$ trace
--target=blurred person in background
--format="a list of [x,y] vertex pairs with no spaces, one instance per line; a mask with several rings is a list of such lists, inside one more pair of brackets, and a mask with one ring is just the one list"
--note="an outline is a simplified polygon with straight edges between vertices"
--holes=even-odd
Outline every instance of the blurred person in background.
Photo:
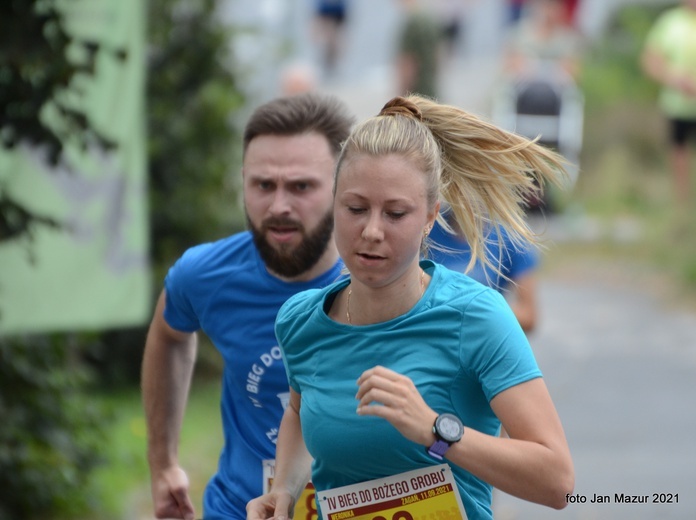
[[526,0],[508,0],[507,5],[507,21],[509,25],[515,25],[521,20],[525,6]]
[[[568,8],[565,0],[527,0],[524,17],[507,35],[500,88],[494,100],[493,119],[499,124],[531,139],[538,138],[540,144],[559,151],[573,166],[569,172],[574,183],[578,171],[577,164],[582,143],[584,98],[578,86],[584,44],[584,40],[579,30],[568,22]],[[531,199],[526,203],[530,213],[535,212],[553,211],[557,210],[551,190],[545,190],[542,199]]]
[[576,26],[577,20],[577,14],[580,7],[581,1],[579,0],[565,0],[566,13],[567,23],[572,26]]
[[692,191],[690,175],[691,162],[688,141],[689,137],[696,138],[696,0],[683,0],[679,6],[672,7],[663,13],[655,22],[647,36],[642,55],[642,65],[646,74],[661,85],[659,106],[669,122],[670,130],[669,138],[671,151],[670,158],[677,200],[684,205],[690,204]]
[[272,100],[253,111],[244,131],[242,172],[244,203],[249,229],[214,242],[191,247],[169,270],[147,336],[142,369],[142,391],[148,431],[148,458],[156,518],[194,519],[195,513],[189,494],[189,480],[178,459],[179,438],[196,357],[198,330],[206,333],[224,360],[221,406],[224,441],[217,470],[206,486],[203,502],[204,518],[219,520],[240,520],[246,518],[245,504],[263,491],[263,460],[274,459],[277,432],[288,397],[288,382],[273,328],[278,308],[292,295],[303,290],[326,286],[339,278],[342,267],[333,239],[333,173],[342,142],[346,139],[354,120],[338,99],[311,94],[303,94]]
[[282,67],[280,74],[279,82],[280,96],[286,96],[293,95],[315,91],[318,85],[318,75],[316,69],[311,63],[304,61],[293,61]]
[[527,0],[526,4],[525,15],[515,27],[511,29],[506,46],[505,59],[505,68],[508,75],[517,78],[538,76],[543,73],[553,73],[555,80],[561,80],[564,75],[569,80],[576,80],[580,71],[580,64],[583,48],[583,40],[579,31],[568,23],[568,9],[564,0]]
[[429,258],[455,271],[464,273],[477,281],[493,288],[504,295],[523,330],[529,334],[534,330],[537,324],[537,273],[539,258],[537,250],[528,243],[513,243],[504,231],[489,230],[486,236],[486,254],[490,261],[488,265],[475,261],[469,271],[469,265],[472,259],[471,247],[461,232],[452,216],[446,213],[443,216],[453,232],[444,229],[441,224],[436,222],[429,236]]
[[415,93],[433,99],[437,98],[443,34],[440,22],[433,11],[433,6],[418,0],[401,0],[401,5],[403,9],[403,20],[397,43],[397,56],[396,69],[398,94],[405,95]]
[[[526,14],[526,6],[531,3],[526,0],[508,0],[508,19],[509,25],[515,25],[523,19]],[[579,8],[580,0],[562,0],[566,23],[574,26],[576,14]]]
[[472,3],[479,0],[436,0],[432,4],[441,25],[444,48],[446,58],[451,59],[456,55],[460,46],[466,30],[466,19],[467,11]]
[[315,32],[315,36],[320,48],[321,54],[321,64],[324,74],[324,79],[329,79],[334,75],[344,44],[346,22],[348,11],[348,4],[350,0],[315,0],[314,12]]

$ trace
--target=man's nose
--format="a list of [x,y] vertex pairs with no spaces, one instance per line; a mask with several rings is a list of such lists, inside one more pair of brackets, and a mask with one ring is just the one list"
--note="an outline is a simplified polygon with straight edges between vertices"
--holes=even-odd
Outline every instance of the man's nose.
[[269,211],[274,215],[286,214],[290,212],[291,205],[289,195],[283,190],[279,189],[274,192]]

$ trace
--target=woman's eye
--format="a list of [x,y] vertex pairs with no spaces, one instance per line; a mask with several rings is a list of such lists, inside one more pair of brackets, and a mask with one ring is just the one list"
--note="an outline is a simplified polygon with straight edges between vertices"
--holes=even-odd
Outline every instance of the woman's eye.
[[348,207],[348,211],[354,214],[359,214],[365,211],[363,210],[365,209],[358,207]]
[[399,219],[405,216],[405,213],[403,212],[389,212],[388,215],[391,218],[397,220],[395,219]]

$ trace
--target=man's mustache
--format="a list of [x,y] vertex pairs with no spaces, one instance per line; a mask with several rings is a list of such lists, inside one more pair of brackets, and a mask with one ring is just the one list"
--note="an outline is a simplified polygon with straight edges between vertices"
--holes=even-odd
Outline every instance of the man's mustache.
[[261,222],[261,227],[262,231],[267,231],[271,228],[279,227],[294,228],[304,233],[304,227],[302,223],[293,219],[280,217],[270,217]]

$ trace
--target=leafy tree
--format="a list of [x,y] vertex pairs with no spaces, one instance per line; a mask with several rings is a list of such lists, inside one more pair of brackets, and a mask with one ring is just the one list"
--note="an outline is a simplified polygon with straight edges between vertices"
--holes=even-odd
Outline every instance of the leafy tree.
[[231,123],[232,115],[241,108],[244,100],[230,66],[229,46],[233,33],[221,24],[215,10],[217,2],[213,0],[179,3],[173,10],[171,0],[150,0],[149,25],[150,52],[149,73],[147,88],[151,211],[153,259],[157,270],[156,283],[159,288],[164,269],[188,247],[203,240],[217,239],[243,226],[239,205],[238,187],[235,182],[240,162],[240,134]]
[[[200,242],[218,239],[242,228],[244,224],[237,181],[241,160],[241,137],[231,118],[243,106],[244,100],[232,67],[229,44],[235,32],[222,24],[216,12],[217,0],[173,3],[169,0],[150,0],[149,5],[147,106],[151,247],[154,276],[153,299],[159,293],[166,270],[185,249]],[[92,344],[87,355],[106,384],[116,385],[138,382],[146,329],[137,327],[103,332]],[[198,365],[200,370],[216,370],[217,355],[209,344],[203,341]]]
[[[0,453],[0,518],[39,518],[58,512],[66,514],[88,507],[88,498],[79,492],[87,485],[89,473],[99,462],[99,443],[103,432],[100,425],[104,418],[96,406],[87,404],[82,391],[89,375],[76,357],[80,347],[77,338],[64,335],[29,337],[0,337]],[[11,0],[0,3],[0,150],[9,151],[22,143],[43,151],[54,166],[61,161],[64,143],[71,138],[82,144],[92,143],[108,149],[114,145],[94,130],[83,110],[67,102],[68,94],[76,88],[73,80],[80,74],[94,74],[94,57],[101,50],[95,42],[75,41],[65,32],[63,16],[54,1]],[[54,218],[32,212],[15,199],[0,184],[0,242],[24,237],[31,238],[37,226],[61,226]],[[72,45],[83,48],[88,59],[79,63],[68,60],[66,50]],[[61,118],[60,128],[47,123],[41,114],[50,104]]]
[[[101,45],[92,41],[76,41],[65,32],[63,14],[57,8],[55,1],[27,0],[8,0],[0,3],[0,149],[11,150],[21,143],[45,150],[50,163],[57,164],[61,159],[64,143],[68,138],[77,139],[83,146],[94,143],[104,148],[111,148],[115,145],[94,129],[84,111],[67,101],[67,93],[77,89],[73,81],[80,74],[93,75],[95,59]],[[0,242],[30,234],[35,225],[59,226],[54,219],[28,210],[20,203],[12,198],[0,184]],[[61,128],[48,124],[42,114],[48,105],[54,106],[62,121]],[[73,44],[83,49],[87,58],[79,63],[68,59],[67,50]]]
[[67,348],[71,339],[64,336],[44,336],[32,338],[0,338],[0,414],[3,419],[0,428],[0,518],[45,518],[54,514],[70,515],[94,506],[88,494],[82,493],[89,483],[89,472],[99,464],[99,453],[105,438],[102,423],[106,420],[102,410],[84,395],[84,386],[88,379],[88,374],[75,357],[75,349]]

